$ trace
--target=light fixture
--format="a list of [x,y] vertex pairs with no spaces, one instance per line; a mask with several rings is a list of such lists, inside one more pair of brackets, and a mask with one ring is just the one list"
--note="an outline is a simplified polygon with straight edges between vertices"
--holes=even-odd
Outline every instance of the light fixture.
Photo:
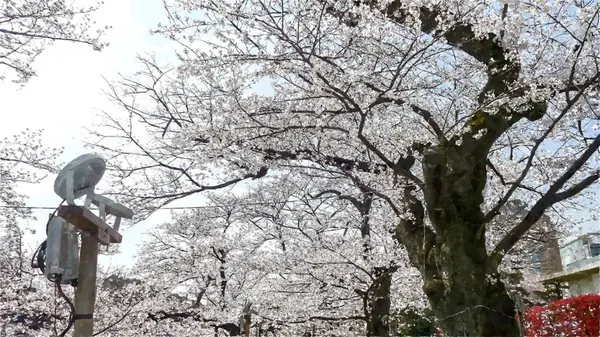
[[106,215],[114,215],[116,218],[114,223],[113,228],[118,231],[120,224],[121,218],[132,219],[134,214],[133,211],[125,206],[110,199],[106,197],[92,192],[86,196],[85,207],[89,207],[91,203],[95,205],[99,208],[99,216],[104,222],[106,219]]
[[76,158],[67,164],[59,173],[54,184],[54,190],[57,195],[66,200],[69,205],[75,205],[75,199],[79,198],[87,194],[93,193],[95,187],[102,178],[106,168],[106,162],[100,157],[93,154],[85,154]]

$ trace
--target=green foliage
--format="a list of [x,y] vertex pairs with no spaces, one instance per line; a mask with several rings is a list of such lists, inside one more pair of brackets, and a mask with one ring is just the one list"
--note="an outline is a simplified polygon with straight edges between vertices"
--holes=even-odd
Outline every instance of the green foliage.
[[397,315],[397,322],[400,327],[396,336],[400,337],[417,336],[434,336],[436,331],[435,318],[432,311],[428,309],[420,312],[413,308],[406,308]]
[[560,282],[544,282],[544,291],[539,294],[542,299],[547,302],[558,300],[563,298],[563,290],[569,288],[564,283]]

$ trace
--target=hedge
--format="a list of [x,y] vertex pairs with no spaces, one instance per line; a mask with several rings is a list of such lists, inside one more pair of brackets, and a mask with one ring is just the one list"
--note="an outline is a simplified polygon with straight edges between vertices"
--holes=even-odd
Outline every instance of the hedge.
[[523,316],[525,324],[525,336],[530,337],[593,337],[600,336],[600,294],[588,294],[585,295],[552,301],[543,307],[537,306],[531,307],[527,309]]

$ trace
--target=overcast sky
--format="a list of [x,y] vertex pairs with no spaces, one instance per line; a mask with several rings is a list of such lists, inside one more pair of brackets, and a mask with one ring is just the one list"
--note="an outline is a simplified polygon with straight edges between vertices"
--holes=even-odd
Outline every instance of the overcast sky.
[[[58,43],[46,50],[37,60],[34,67],[39,75],[22,88],[10,83],[0,83],[0,107],[3,117],[11,122],[0,125],[0,133],[7,135],[28,128],[41,128],[45,129],[44,140],[46,145],[59,147],[64,146],[66,150],[61,160],[65,163],[87,151],[83,147],[81,140],[85,135],[84,126],[91,126],[98,111],[109,111],[112,107],[102,91],[106,86],[103,78],[115,78],[118,72],[131,73],[136,70],[135,55],[149,52],[160,53],[171,49],[170,43],[160,37],[150,35],[148,31],[164,18],[161,0],[106,0],[104,5],[94,18],[100,23],[113,26],[104,39],[111,44],[101,52],[97,52],[86,46],[64,43]],[[156,224],[169,219],[170,211],[160,211],[148,220],[123,231],[124,240],[121,249],[122,253],[115,258],[101,258],[101,264],[120,264],[131,265],[137,244],[141,241],[143,232],[147,230],[150,224]],[[56,206],[60,200],[53,192],[54,177],[49,177],[40,184],[23,187],[29,197],[28,206]],[[49,210],[36,210],[34,214],[38,217],[38,221],[25,223],[28,227],[42,229]],[[32,249],[45,238],[44,230],[39,230],[29,241]],[[585,226],[584,231],[597,230],[598,225],[589,223]],[[184,204],[199,202],[186,200]]]
[[[106,87],[103,77],[115,79],[117,72],[130,73],[136,71],[135,55],[150,52],[159,52],[169,49],[169,41],[148,33],[164,17],[161,0],[106,0],[104,4],[94,18],[99,24],[112,26],[105,38],[111,45],[99,53],[88,46],[65,43],[57,43],[43,52],[34,64],[38,76],[34,78],[23,88],[8,82],[0,83],[0,108],[4,121],[10,122],[0,124],[0,134],[9,135],[27,128],[36,129],[41,128],[45,130],[43,140],[46,145],[58,147],[65,146],[65,152],[61,160],[65,163],[86,152],[81,141],[85,134],[83,127],[91,125],[99,110],[109,111],[112,107],[102,91]],[[159,223],[169,218],[169,211],[161,211],[151,219],[124,231],[124,240],[121,246],[122,255],[114,259],[101,258],[101,264],[130,264],[136,245],[141,239],[141,233],[147,229],[149,223]],[[21,191],[25,191],[29,195],[28,206],[56,206],[61,199],[53,193],[54,176],[46,178],[41,184],[23,186]],[[36,210],[34,214],[38,218],[38,222],[23,223],[39,230],[29,241],[29,245],[35,248],[45,237],[45,233],[42,229],[49,210]]]

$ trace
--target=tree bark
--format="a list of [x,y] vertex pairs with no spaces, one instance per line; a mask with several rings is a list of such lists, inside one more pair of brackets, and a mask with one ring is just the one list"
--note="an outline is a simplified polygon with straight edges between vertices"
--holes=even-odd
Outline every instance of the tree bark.
[[507,293],[505,286],[499,279],[495,268],[488,268],[488,256],[485,243],[485,218],[480,206],[483,201],[483,191],[486,181],[486,168],[485,163],[489,148],[489,143],[475,141],[472,137],[464,136],[460,145],[453,142],[432,147],[425,152],[423,158],[425,206],[435,233],[424,225],[424,207],[413,197],[408,205],[415,218],[402,221],[397,230],[397,236],[407,247],[411,261],[420,271],[424,280],[424,290],[441,326],[447,335],[456,336],[519,336],[518,324],[514,317],[514,303]]
[[376,279],[366,295],[369,314],[367,318],[367,337],[385,337],[389,336],[389,316],[391,304],[390,293],[392,274],[393,274],[391,268],[376,268],[375,274]]
[[518,324],[514,319],[514,303],[507,293],[505,286],[495,275],[486,274],[485,260],[487,256],[483,240],[473,240],[474,234],[461,232],[459,228],[469,228],[470,224],[454,224],[455,233],[446,238],[442,248],[437,253],[437,259],[441,262],[439,269],[441,278],[425,280],[428,285],[439,283],[438,288],[425,289],[430,303],[444,331],[451,336],[519,336]]

